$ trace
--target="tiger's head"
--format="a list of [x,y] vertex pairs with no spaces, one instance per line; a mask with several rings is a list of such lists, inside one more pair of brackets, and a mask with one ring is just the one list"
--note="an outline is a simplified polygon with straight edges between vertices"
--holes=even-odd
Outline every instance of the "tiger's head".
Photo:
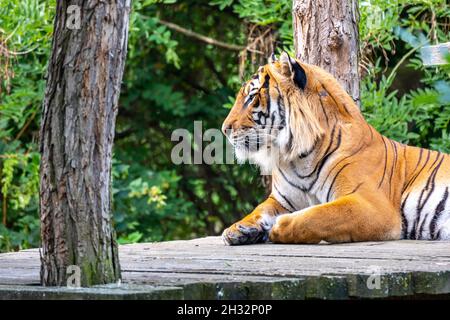
[[234,105],[222,126],[222,130],[234,147],[237,161],[253,160],[264,169],[269,170],[280,161],[289,161],[295,157],[305,155],[311,151],[336,121],[349,121],[359,115],[359,110],[351,98],[332,76],[318,67],[300,62],[283,52],[278,60],[272,55],[267,64],[259,68],[257,73],[248,81],[244,83],[239,91]]

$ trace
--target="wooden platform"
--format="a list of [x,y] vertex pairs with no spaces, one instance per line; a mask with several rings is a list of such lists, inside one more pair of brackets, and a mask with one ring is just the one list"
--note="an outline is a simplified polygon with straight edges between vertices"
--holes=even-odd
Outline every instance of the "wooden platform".
[[109,286],[84,290],[43,288],[39,286],[39,251],[35,249],[12,253],[0,254],[0,298],[117,298],[170,299],[174,298],[197,299],[302,299],[309,298],[332,299],[405,297],[424,295],[450,295],[450,242],[408,241],[373,242],[331,245],[327,244],[313,245],[282,245],[266,244],[230,247],[223,244],[220,238],[210,237],[195,240],[125,245],[120,247],[123,285]]

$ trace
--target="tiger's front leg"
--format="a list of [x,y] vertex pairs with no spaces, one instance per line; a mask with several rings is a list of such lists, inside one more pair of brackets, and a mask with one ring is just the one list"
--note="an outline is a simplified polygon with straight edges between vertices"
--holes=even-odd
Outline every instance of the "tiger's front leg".
[[275,221],[277,215],[288,213],[278,202],[278,201],[271,196],[254,209],[254,211],[241,220],[235,223],[231,226],[223,231],[222,238],[225,243],[229,245],[239,245],[259,243],[266,242],[268,239],[268,233]]
[[393,240],[400,238],[401,230],[401,218],[389,202],[381,198],[376,200],[376,206],[359,195],[354,194],[343,197],[331,202],[315,206],[296,212],[278,217],[269,235],[271,241],[275,243],[306,243],[313,244],[318,243],[323,240],[328,242],[335,243],[362,241]]

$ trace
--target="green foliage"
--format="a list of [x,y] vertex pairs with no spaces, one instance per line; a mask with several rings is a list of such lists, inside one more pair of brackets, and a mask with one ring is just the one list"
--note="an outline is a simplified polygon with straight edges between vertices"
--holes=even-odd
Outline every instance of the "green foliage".
[[[368,65],[367,73],[363,79],[361,89],[362,110],[370,123],[382,133],[391,138],[409,144],[437,149],[444,152],[450,153],[449,131],[450,109],[450,75],[448,66],[427,67],[423,66],[419,48],[430,43],[449,42],[449,25],[450,10],[445,1],[408,1],[376,1],[361,2],[361,22],[360,27],[362,44],[371,44],[361,49],[367,55],[366,60],[376,56],[376,62]],[[418,88],[411,88],[409,83],[395,82],[399,73],[408,75],[401,80],[410,81],[409,75],[421,79]],[[403,94],[399,94],[398,89],[402,89]],[[370,46],[370,52],[366,51]]]
[[39,126],[39,116],[45,85],[44,76],[49,54],[55,1],[22,0],[19,5],[16,0],[3,0],[0,9],[0,189],[0,214],[6,225],[0,225],[0,252],[30,247],[38,245],[39,233],[39,221],[37,213],[38,203],[38,184],[39,156],[37,142]]
[[271,25],[279,34],[279,40],[277,44],[278,47],[293,52],[292,19],[292,1],[266,0],[211,0],[209,4],[219,6],[220,11],[228,8],[232,8],[233,12],[237,14],[243,21],[249,22],[257,25],[264,26]]
[[[238,51],[230,51],[200,42],[175,31],[160,22],[168,21],[225,43],[247,46],[247,24],[269,26],[278,33],[277,48],[293,52],[291,1],[261,0],[134,0],[130,21],[129,49],[121,95],[114,152],[113,174],[114,220],[120,243],[188,238],[218,234],[224,226],[240,218],[264,198],[258,171],[254,167],[233,165],[173,165],[169,155],[174,144],[170,139],[173,129],[186,128],[192,132],[194,121],[202,120],[204,129],[219,128],[233,102],[235,91],[241,85],[238,73]],[[450,101],[449,66],[423,67],[420,55],[420,45],[448,41],[450,11],[444,0],[409,1],[366,0],[360,2],[360,38],[363,76],[361,86],[362,109],[369,122],[385,135],[402,142],[450,152]],[[56,1],[22,0],[18,6],[16,0],[3,0],[0,9],[0,45],[6,45],[9,55],[0,50],[0,214],[6,217],[6,226],[0,223],[0,252],[39,246],[38,194],[38,178],[39,158],[37,141],[41,106],[45,83],[44,77],[51,46],[52,21]]]
[[[114,186],[113,191],[115,202],[114,211],[115,215],[116,229],[119,235],[119,243],[142,241],[158,241],[163,240],[167,237],[167,233],[176,235],[180,238],[192,237],[193,230],[197,228],[203,228],[205,224],[204,220],[193,220],[193,215],[189,214],[193,204],[181,198],[178,190],[181,177],[177,175],[175,171],[164,171],[154,172],[144,168],[131,168],[127,165],[121,164],[115,161],[114,168]],[[134,175],[131,171],[136,171]],[[186,228],[187,224],[191,228]]]

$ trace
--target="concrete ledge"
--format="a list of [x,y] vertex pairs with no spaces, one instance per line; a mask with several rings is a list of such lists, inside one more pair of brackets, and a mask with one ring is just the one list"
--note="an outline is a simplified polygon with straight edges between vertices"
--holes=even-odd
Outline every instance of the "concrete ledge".
[[45,288],[39,286],[39,253],[37,249],[5,254],[0,254],[0,299],[333,299],[413,297],[422,296],[450,297],[450,242],[410,241],[373,242],[332,245],[282,245],[266,244],[230,247],[224,246],[218,237],[210,237],[185,241],[176,241],[157,243],[146,243],[120,246],[119,251],[123,280],[123,286],[101,286],[87,289]]
[[89,288],[48,287],[36,286],[28,286],[0,285],[0,300],[138,300],[156,300],[183,299],[183,289],[172,287],[158,287],[146,285],[124,285],[118,286],[113,284],[109,285],[96,286]]

